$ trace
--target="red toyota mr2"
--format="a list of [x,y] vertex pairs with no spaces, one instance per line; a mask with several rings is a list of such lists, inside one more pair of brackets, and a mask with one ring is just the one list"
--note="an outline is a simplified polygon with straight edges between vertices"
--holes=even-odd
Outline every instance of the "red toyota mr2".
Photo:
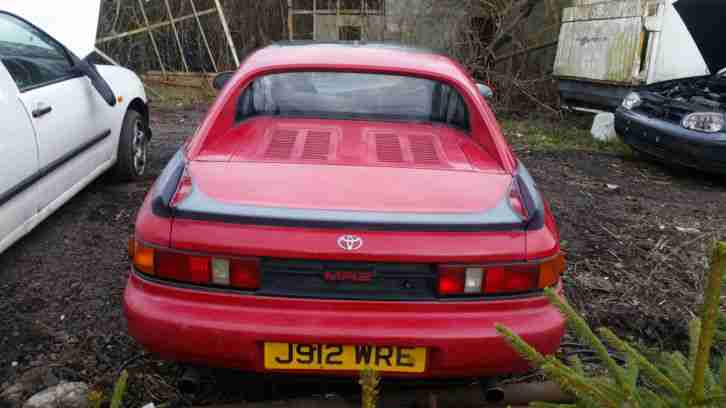
[[496,322],[508,326],[544,354],[556,351],[564,331],[564,319],[542,294],[545,287],[560,288],[564,264],[554,218],[531,177],[509,148],[487,103],[485,86],[476,84],[461,66],[444,56],[425,51],[380,44],[289,44],[272,45],[250,55],[228,82],[194,136],[177,153],[155,183],[139,213],[131,247],[133,266],[125,293],[125,310],[131,335],[148,350],[168,359],[190,364],[225,367],[254,372],[352,376],[365,367],[403,378],[485,378],[527,369],[526,365],[494,330]]

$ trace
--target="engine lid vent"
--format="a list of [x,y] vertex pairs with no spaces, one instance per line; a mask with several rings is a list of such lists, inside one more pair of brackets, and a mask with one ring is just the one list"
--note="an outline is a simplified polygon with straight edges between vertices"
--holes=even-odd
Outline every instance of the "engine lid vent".
[[410,147],[414,162],[418,164],[431,165],[437,165],[441,163],[436,147],[432,138],[430,135],[410,135],[409,138]]
[[302,155],[302,159],[309,160],[328,160],[330,154],[331,136],[331,132],[315,131],[310,131],[306,137]]
[[290,130],[277,130],[274,134],[264,153],[264,157],[270,159],[288,159],[291,157],[297,138],[298,132]]
[[376,153],[378,162],[393,163],[403,163],[404,159],[400,141],[398,136],[393,134],[376,134]]

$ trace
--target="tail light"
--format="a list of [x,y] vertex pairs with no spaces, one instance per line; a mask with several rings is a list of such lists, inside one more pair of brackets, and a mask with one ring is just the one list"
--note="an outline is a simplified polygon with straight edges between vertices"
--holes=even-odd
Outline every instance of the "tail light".
[[130,254],[133,260],[134,267],[140,272],[163,279],[200,285],[208,285],[253,290],[259,289],[260,283],[260,273],[259,260],[255,258],[230,258],[193,254],[145,246],[136,240],[130,246]]
[[442,265],[438,267],[439,272],[438,291],[440,296],[450,296],[523,293],[546,288],[557,284],[562,274],[566,269],[566,265],[563,253],[552,258],[539,262],[516,264],[494,265]]

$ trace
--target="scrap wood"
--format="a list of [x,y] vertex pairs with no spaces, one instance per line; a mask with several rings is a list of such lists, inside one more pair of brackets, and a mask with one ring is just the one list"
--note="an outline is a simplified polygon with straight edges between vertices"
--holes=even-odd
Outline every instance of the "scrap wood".
[[211,74],[187,72],[168,72],[150,71],[142,75],[144,82],[160,83],[166,85],[197,88],[207,88],[212,89],[212,82],[216,74]]

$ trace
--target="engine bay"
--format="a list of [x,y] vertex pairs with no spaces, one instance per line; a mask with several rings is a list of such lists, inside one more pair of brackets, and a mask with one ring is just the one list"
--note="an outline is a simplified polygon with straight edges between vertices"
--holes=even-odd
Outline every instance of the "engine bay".
[[690,78],[653,85],[647,88],[641,93],[645,96],[653,96],[663,98],[663,102],[670,103],[676,102],[694,112],[705,111],[726,111],[726,79],[722,76],[715,77],[710,75],[709,77]]

